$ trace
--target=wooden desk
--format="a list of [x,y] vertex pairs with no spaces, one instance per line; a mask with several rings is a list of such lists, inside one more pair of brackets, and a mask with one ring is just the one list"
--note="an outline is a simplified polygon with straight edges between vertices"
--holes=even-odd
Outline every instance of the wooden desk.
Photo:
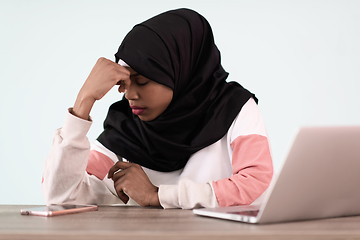
[[244,239],[248,240],[255,239],[360,239],[360,216],[298,222],[263,225],[256,225],[196,216],[189,210],[167,210],[152,208],[130,207],[99,207],[98,211],[52,217],[20,216],[20,209],[32,206],[0,205],[0,239],[105,239],[185,239],[201,239],[205,240],[218,239],[222,240],[235,239]]

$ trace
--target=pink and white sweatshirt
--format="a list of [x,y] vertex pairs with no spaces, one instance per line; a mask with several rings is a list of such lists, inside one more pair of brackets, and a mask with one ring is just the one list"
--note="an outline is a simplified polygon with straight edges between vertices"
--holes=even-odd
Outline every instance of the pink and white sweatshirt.
[[[190,209],[200,207],[209,207],[243,205],[251,204],[262,195],[269,185],[273,175],[273,169],[270,148],[262,117],[257,105],[253,99],[249,99],[233,122],[226,135],[215,143],[193,154],[183,169],[172,172],[160,172],[142,167],[152,183],[159,188],[158,194],[161,206],[165,208],[177,208]],[[63,127],[55,131],[51,150],[45,162],[42,183],[42,190],[46,205],[67,203],[107,205],[112,204],[123,204],[116,194],[113,181],[107,178],[108,171],[120,158],[97,141],[90,145],[86,135],[92,123],[91,119],[87,121],[76,117],[68,111]],[[131,198],[128,204],[136,204]]]

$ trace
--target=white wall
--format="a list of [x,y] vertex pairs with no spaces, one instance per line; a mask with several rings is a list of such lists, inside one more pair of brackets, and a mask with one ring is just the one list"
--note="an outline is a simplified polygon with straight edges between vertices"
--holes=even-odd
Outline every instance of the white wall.
[[[96,1],[36,1],[0,0],[0,191],[0,204],[43,204],[40,186],[44,161],[49,151],[54,130],[62,126],[66,109],[74,103],[77,93],[97,59],[102,56],[112,59],[123,37],[137,23],[166,10],[182,7],[193,8],[205,16],[213,27],[216,42],[222,53],[223,66],[230,74],[229,79],[238,81],[247,88],[257,94],[273,148],[275,169],[279,168],[290,144],[295,129],[303,125],[349,125],[360,124],[360,98],[358,94],[360,74],[360,1],[340,0],[259,1],[249,0],[198,1],[194,0],[170,1],[163,0],[143,1],[108,0]],[[121,98],[114,88],[105,98],[96,104],[92,112],[94,122],[88,136],[92,142],[102,130],[102,122],[111,103]]]

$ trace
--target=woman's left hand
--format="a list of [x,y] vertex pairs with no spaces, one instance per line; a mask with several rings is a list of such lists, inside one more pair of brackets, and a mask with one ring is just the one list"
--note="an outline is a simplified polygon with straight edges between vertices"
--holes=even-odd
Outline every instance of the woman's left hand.
[[146,174],[140,165],[133,163],[118,161],[114,166],[109,169],[108,178],[112,178],[116,192],[121,200],[125,203],[127,203],[130,197],[135,201],[141,206],[161,206],[159,201],[158,194],[158,187],[154,186],[150,181]]

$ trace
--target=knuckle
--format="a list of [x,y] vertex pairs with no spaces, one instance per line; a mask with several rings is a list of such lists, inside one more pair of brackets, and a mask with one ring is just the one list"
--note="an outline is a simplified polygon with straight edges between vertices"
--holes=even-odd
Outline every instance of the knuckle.
[[127,190],[128,186],[131,186],[131,180],[127,179],[125,179],[123,183],[124,188],[123,186],[124,190],[126,188]]
[[138,169],[142,167],[138,164],[134,163],[132,163],[133,167]]
[[106,59],[103,57],[101,57],[96,61],[100,63],[105,61]]
[[126,179],[128,182],[129,177],[130,179],[134,176],[133,175],[132,171],[129,171],[126,175]]

